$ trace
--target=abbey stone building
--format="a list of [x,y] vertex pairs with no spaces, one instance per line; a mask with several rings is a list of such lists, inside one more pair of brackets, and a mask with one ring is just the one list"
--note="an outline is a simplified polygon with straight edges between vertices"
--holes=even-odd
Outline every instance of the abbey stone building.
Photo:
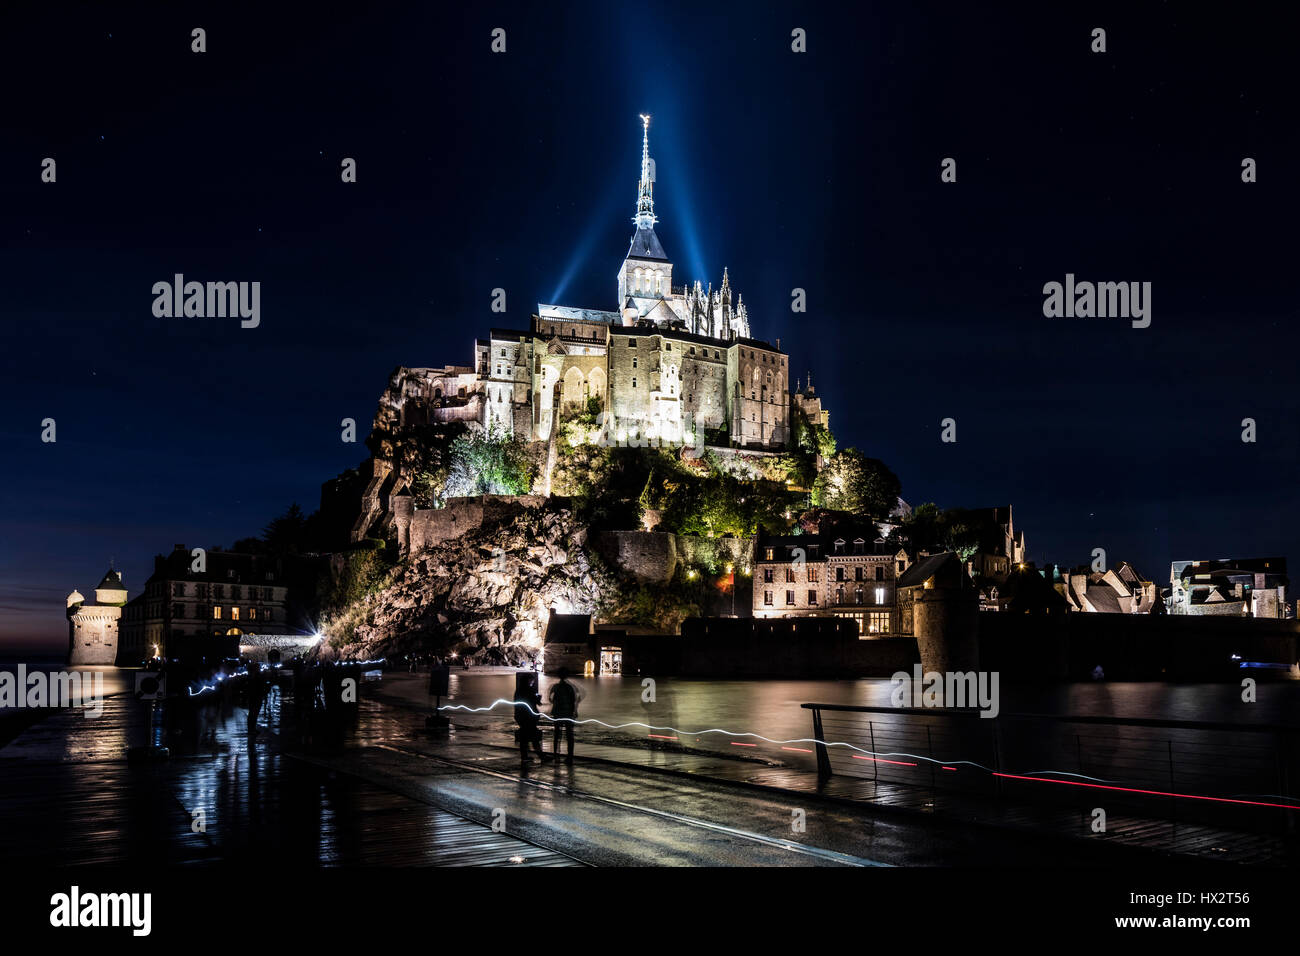
[[643,134],[634,234],[615,278],[615,309],[604,310],[541,303],[526,328],[495,328],[475,343],[473,365],[396,369],[381,400],[376,427],[463,421],[535,441],[548,441],[565,411],[582,410],[592,398],[598,401],[610,441],[617,443],[708,443],[762,451],[783,450],[791,440],[791,407],[809,405],[819,424],[829,417],[812,393],[791,395],[788,356],[776,345],[752,337],[747,309],[725,269],[719,286],[677,283],[673,265],[654,230],[658,219],[654,210],[655,166],[648,147],[649,117],[642,116]]

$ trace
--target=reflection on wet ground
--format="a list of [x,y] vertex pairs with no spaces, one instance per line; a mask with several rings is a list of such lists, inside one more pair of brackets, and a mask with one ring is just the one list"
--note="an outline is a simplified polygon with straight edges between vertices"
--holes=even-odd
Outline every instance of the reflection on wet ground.
[[[581,729],[574,771],[549,763],[521,776],[509,710],[454,717],[450,736],[427,735],[424,722],[431,705],[422,675],[390,674],[339,721],[297,720],[289,678],[269,693],[254,738],[234,683],[197,701],[160,709],[118,692],[94,720],[73,712],[54,713],[0,750],[0,852],[10,859],[64,863],[206,863],[215,861],[332,864],[448,865],[664,862],[765,862],[791,796],[833,797],[841,809],[816,814],[819,845],[897,862],[928,864],[977,860],[993,838],[951,825],[972,815],[966,796],[905,783],[910,768],[863,767],[864,775],[849,777],[851,756],[839,754],[835,778],[819,782],[810,753],[778,746],[733,748],[725,738],[658,740],[637,726],[621,732]],[[581,715],[690,728],[750,729],[778,739],[810,734],[807,701],[886,704],[889,682],[756,682],[660,681],[654,701],[646,701],[639,679],[589,681]],[[1279,860],[1278,842],[1269,836],[1226,843],[1223,831],[1114,813],[1107,841],[1256,862]],[[1100,714],[1182,716],[1195,695],[1183,688],[1120,685],[1053,691],[1061,701],[1036,701],[1042,708]],[[1072,804],[1030,808],[985,803],[976,812],[1022,831],[1077,830],[1088,822]],[[478,708],[511,694],[511,675],[453,675],[450,701]],[[1201,692],[1197,717],[1224,720],[1235,708],[1215,686]],[[511,836],[484,825],[501,800],[511,801]],[[1296,697],[1288,686],[1251,717],[1265,717]],[[170,760],[127,759],[153,743],[166,743]],[[733,827],[726,837],[699,838],[709,820]],[[697,819],[667,825],[653,813],[669,808]],[[904,811],[920,818],[871,822],[878,809]],[[1021,861],[1040,852],[1022,840]],[[872,726],[844,729],[869,740]],[[1081,858],[1105,847],[1069,849]],[[927,735],[925,747],[944,746]]]
[[[0,751],[0,853],[5,859],[58,864],[184,864],[220,861],[317,865],[567,865],[569,859],[345,774],[335,773],[282,754],[279,745],[285,728],[283,692],[273,690],[263,707],[258,735],[250,739],[245,708],[239,707],[233,691],[220,694],[167,734],[154,706],[122,692],[106,700],[101,717],[89,719],[74,711],[53,713]],[[128,751],[164,737],[171,752],[168,760],[128,759]]]

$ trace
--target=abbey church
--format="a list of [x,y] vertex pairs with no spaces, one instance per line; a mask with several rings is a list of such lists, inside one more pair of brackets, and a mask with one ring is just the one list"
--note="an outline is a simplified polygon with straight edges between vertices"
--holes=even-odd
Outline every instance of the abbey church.
[[791,396],[788,357],[779,347],[751,337],[748,311],[725,270],[719,288],[699,282],[674,286],[673,266],[656,234],[654,204],[655,168],[648,144],[649,117],[642,116],[643,138],[634,232],[616,278],[616,308],[611,311],[540,303],[527,328],[495,328],[476,342],[473,365],[398,369],[392,376],[375,421],[377,428],[445,421],[473,422],[533,441],[548,441],[560,414],[598,400],[611,443],[712,444],[760,450],[781,450],[791,441],[791,401],[808,411],[812,422],[824,424],[826,416],[810,389]]

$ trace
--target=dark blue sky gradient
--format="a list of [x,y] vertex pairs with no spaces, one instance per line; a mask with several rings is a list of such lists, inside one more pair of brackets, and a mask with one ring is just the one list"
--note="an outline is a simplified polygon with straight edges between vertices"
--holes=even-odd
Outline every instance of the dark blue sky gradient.
[[[371,6],[229,13],[227,5],[116,14],[99,6],[19,5],[0,14],[0,73],[9,92],[0,140],[0,371],[0,643],[63,642],[65,593],[93,587],[112,555],[133,595],[172,542],[212,546],[255,533],[293,500],[314,509],[322,481],[363,459],[364,447],[340,442],[340,418],[367,424],[393,367],[470,363],[473,339],[494,325],[525,325],[539,300],[610,309],[634,210],[641,112],[651,112],[659,234],[679,280],[719,282],[724,264],[749,308],[754,336],[782,342],[798,375],[811,368],[838,437],[893,466],[909,501],[971,506],[1013,503],[1034,560],[1080,563],[1099,545],[1163,583],[1171,558],[1296,553],[1296,118],[1291,40],[1263,14],[1190,14],[1174,4],[976,9],[971,5],[658,4],[564,3],[465,11]],[[1153,326],[1139,332],[1121,320],[1043,319],[1041,286],[1070,272],[1082,279],[1152,281]],[[244,331],[234,319],[154,319],[150,286],[179,272],[191,279],[261,281],[262,327]],[[1091,27],[1108,29],[1109,53],[1089,53]],[[958,184],[939,183],[939,160],[957,158]],[[1240,183],[1242,156],[1259,160],[1259,183]],[[191,27],[207,28],[209,53],[189,52]],[[358,159],[359,183],[339,182],[342,157]],[[38,181],[43,156],[57,158],[58,184]],[[507,29],[508,53],[489,53],[492,27]],[[807,289],[808,314],[790,313],[791,288]],[[939,421],[957,418],[958,443],[941,444]],[[808,54],[789,52],[794,26],[808,30]],[[507,316],[489,312],[494,287],[508,290]],[[39,442],[44,417],[57,419],[58,444]],[[1258,443],[1239,441],[1245,416],[1258,420]]]

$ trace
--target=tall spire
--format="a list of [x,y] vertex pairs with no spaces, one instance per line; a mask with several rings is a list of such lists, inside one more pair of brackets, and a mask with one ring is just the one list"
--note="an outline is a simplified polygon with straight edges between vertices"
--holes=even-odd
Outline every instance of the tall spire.
[[651,161],[648,150],[648,129],[650,118],[649,114],[640,114],[643,125],[643,148],[637,207],[637,214],[634,219],[638,229],[652,229],[657,220],[653,210],[653,179],[651,171]]

